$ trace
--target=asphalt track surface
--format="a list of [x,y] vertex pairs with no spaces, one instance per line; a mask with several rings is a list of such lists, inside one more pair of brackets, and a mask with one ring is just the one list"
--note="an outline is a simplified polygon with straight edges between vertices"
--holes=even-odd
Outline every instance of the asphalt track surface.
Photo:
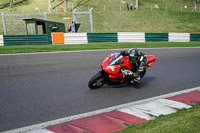
[[31,125],[57,119],[87,112],[122,104],[156,96],[200,86],[200,48],[168,48],[166,49],[142,49],[140,50],[147,54],[153,54],[157,56],[157,60],[152,67],[148,69],[146,74],[139,85],[131,85],[111,86],[105,85],[101,88],[96,90],[90,90],[87,85],[90,78],[100,70],[100,66],[104,58],[111,53],[119,51],[119,50],[86,51],[78,52],[47,53],[43,54],[2,55],[0,55],[0,132]]

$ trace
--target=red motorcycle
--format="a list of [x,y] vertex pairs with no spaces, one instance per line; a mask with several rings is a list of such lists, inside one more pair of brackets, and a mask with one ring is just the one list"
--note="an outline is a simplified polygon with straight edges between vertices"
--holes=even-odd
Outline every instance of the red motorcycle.
[[[105,83],[110,84],[122,84],[128,82],[126,81],[130,82],[130,79],[128,75],[132,75],[130,74],[136,71],[136,67],[131,64],[128,56],[123,56],[119,53],[115,53],[117,54],[112,54],[104,59],[104,60],[101,66],[102,68],[102,70],[100,71],[92,77],[89,81],[88,85],[90,89],[96,89],[102,87]],[[146,71],[146,69],[152,66],[156,59],[156,56],[154,55],[145,55],[147,59],[147,63],[145,71],[142,74],[141,78],[145,75]],[[121,68],[126,68],[127,71],[126,72]]]

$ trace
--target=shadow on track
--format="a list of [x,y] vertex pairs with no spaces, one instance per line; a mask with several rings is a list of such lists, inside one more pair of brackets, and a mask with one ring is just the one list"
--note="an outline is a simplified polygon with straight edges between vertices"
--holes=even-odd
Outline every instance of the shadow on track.
[[140,83],[137,84],[137,83],[132,84],[128,83],[121,84],[111,85],[106,84],[102,87],[98,89],[103,89],[118,88],[128,88],[141,89],[146,86],[149,86],[147,85],[156,79],[156,77],[148,76],[144,77],[143,79],[141,79]]

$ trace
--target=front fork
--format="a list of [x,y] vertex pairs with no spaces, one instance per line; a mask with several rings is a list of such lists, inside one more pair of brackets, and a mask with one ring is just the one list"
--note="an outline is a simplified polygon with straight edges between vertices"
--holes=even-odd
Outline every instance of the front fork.
[[108,73],[107,73],[102,69],[98,72],[100,73],[104,76],[106,81],[108,81],[109,77]]

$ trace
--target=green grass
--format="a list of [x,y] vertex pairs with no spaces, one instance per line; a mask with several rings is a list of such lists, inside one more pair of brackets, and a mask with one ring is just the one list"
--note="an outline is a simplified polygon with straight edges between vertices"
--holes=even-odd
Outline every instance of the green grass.
[[[94,7],[93,18],[94,32],[150,32],[157,33],[180,32],[190,32],[188,33],[196,32],[194,33],[200,32],[200,25],[199,27],[200,19],[200,12],[192,12],[193,6],[193,2],[184,0],[183,2],[177,2],[174,0],[143,0],[139,2],[139,9],[132,11],[127,11],[126,4],[121,2],[118,0],[89,0],[82,5],[77,7],[77,11],[87,11],[90,7]],[[27,14],[33,14],[41,12],[47,12],[47,0],[27,0],[25,3],[19,6],[16,6],[11,9],[7,8],[0,10],[5,13],[18,14],[26,13]],[[48,13],[47,17],[49,21],[50,20],[65,23],[66,29],[70,23],[72,19],[68,20],[62,18],[70,17],[72,18],[72,14],[71,10],[72,6],[72,1],[75,7],[80,0],[74,0],[69,2],[68,9],[68,13],[60,13],[59,10],[64,5],[60,5],[57,9],[57,13]],[[6,23],[7,25],[8,34],[25,34],[25,23],[19,19],[14,19],[8,18]],[[80,32],[89,32],[89,19],[84,15],[77,15],[78,21],[81,23]],[[3,34],[3,27],[1,17],[0,18],[0,34]],[[181,11],[181,6],[187,5],[189,7]],[[55,6],[60,0],[55,0],[52,6]],[[156,3],[160,8],[156,9],[152,8]],[[126,0],[126,2],[130,4],[132,1],[134,5],[134,0]],[[39,11],[34,10],[38,6]],[[198,8],[200,8],[200,3],[197,4]],[[165,9],[167,5],[167,10]],[[56,12],[56,9],[53,11]],[[17,0],[15,1],[21,1]]]
[[125,130],[117,132],[118,133],[199,133],[200,131],[200,125],[199,127],[200,121],[200,103],[189,109],[183,109],[178,111],[178,112],[168,115],[159,117],[154,120],[149,121],[149,122],[137,125],[132,125],[125,129]]
[[10,46],[6,46],[0,47],[0,54],[19,53],[24,53],[41,52],[45,52],[62,51],[67,51],[82,50],[86,50],[105,49],[111,49],[130,48],[152,48],[171,47],[200,47],[200,42],[183,42],[179,43],[175,42],[148,42],[144,43],[94,43],[75,45],[26,45]]

